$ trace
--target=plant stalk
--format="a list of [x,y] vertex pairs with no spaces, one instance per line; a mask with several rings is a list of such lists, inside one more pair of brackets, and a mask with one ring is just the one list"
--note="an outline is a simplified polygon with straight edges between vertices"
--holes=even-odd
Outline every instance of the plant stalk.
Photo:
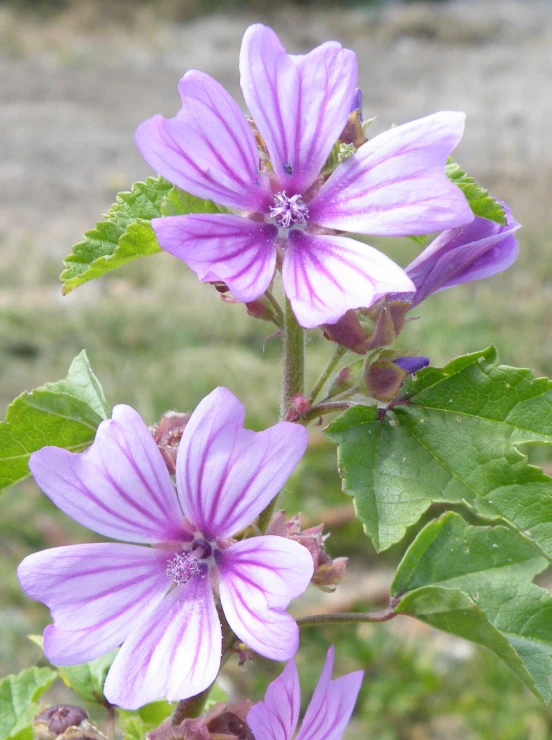
[[313,403],[339,361],[348,350],[344,346],[338,345],[327,364],[312,389],[309,396],[310,403]]
[[398,616],[394,606],[388,606],[385,610],[363,613],[345,613],[323,614],[300,618],[296,620],[299,627],[305,627],[337,623],[363,623],[368,622],[375,623],[388,621]]

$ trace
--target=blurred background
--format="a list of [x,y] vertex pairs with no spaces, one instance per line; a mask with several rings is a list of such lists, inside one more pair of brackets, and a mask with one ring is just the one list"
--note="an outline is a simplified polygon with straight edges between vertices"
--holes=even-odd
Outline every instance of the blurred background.
[[[71,360],[84,346],[111,402],[131,403],[150,424],[168,409],[189,410],[217,384],[226,385],[246,402],[249,424],[258,429],[276,421],[279,392],[279,340],[263,341],[271,326],[247,317],[241,306],[225,305],[212,287],[200,285],[183,264],[164,254],[148,258],[62,298],[58,279],[62,258],[112,203],[116,192],[151,173],[133,145],[135,125],[156,113],[173,116],[179,105],[176,83],[187,69],[198,68],[216,77],[241,102],[237,62],[241,36],[249,23],[261,20],[276,28],[289,52],[302,53],[326,40],[335,38],[358,53],[365,117],[378,116],[369,134],[442,109],[466,110],[468,128],[455,160],[508,204],[522,225],[520,259],[508,272],[483,282],[463,286],[430,298],[400,338],[400,346],[430,356],[434,365],[496,342],[503,362],[533,368],[537,374],[552,375],[551,145],[552,16],[550,0],[457,0],[453,2],[362,2],[357,3],[206,0],[15,0],[0,2],[0,179],[3,184],[0,211],[0,403],[3,408],[22,391],[64,377]],[[329,643],[338,643],[338,671],[363,667],[367,677],[347,737],[398,740],[485,738],[545,740],[552,737],[552,716],[494,656],[402,617],[387,624],[305,630],[299,660],[305,698],[313,688]],[[333,533],[327,549],[351,558],[350,576],[335,594],[323,597],[313,591],[295,606],[296,614],[382,607],[404,544],[378,557],[352,518],[350,503],[340,490],[333,447],[314,430],[308,454],[287,488],[288,510],[303,510],[306,522],[326,521]],[[0,618],[0,659],[2,675],[41,661],[39,650],[25,636],[41,631],[48,621],[47,609],[24,598],[15,579],[16,564],[29,552],[50,546],[90,540],[90,535],[59,513],[28,481],[3,494],[0,504],[0,588],[4,601]],[[280,667],[256,660],[243,669],[231,666],[228,685],[236,696],[259,698]],[[420,250],[409,240],[369,240],[404,265]],[[314,379],[332,348],[314,332],[309,343],[309,379]]]

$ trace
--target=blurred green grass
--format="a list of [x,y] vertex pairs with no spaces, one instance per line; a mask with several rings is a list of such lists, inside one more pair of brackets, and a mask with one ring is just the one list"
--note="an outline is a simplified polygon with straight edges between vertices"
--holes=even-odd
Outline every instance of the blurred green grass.
[[[248,317],[241,305],[225,305],[212,287],[199,284],[184,265],[163,254],[148,258],[61,298],[57,277],[61,265],[28,244],[22,269],[20,256],[8,251],[0,255],[0,396],[3,408],[22,391],[64,377],[71,359],[84,347],[111,403],[133,404],[150,424],[168,409],[189,410],[216,385],[224,384],[246,403],[248,424],[257,429],[275,422],[278,413],[280,339],[265,339],[272,326]],[[328,644],[339,644],[336,673],[363,667],[367,676],[349,737],[388,740],[432,738],[490,738],[543,740],[552,736],[551,714],[493,656],[403,619],[386,625],[305,630],[299,657],[305,699],[312,693]],[[463,286],[430,298],[419,310],[420,319],[409,323],[398,343],[403,348],[431,356],[433,364],[441,364],[461,353],[481,349],[494,341],[505,363],[535,368],[537,374],[552,374],[552,350],[550,321],[552,267],[545,251],[549,233],[521,233],[521,256],[515,268],[488,281]],[[42,630],[48,620],[47,609],[24,598],[14,577],[17,564],[28,552],[70,542],[90,541],[94,537],[59,513],[29,480],[4,494],[0,522],[0,576],[5,602],[0,621],[0,661],[3,673],[16,671],[39,659],[38,650],[25,636]],[[346,503],[335,467],[335,450],[315,431],[309,452],[287,487],[284,502],[289,512],[301,509],[311,521],[332,508]],[[335,531],[328,545],[332,554],[350,556],[355,578],[368,578],[397,563],[405,544],[377,558],[357,521],[346,521]],[[244,671],[230,669],[237,693],[261,697],[269,675],[274,677],[281,667],[258,660]],[[312,383],[333,348],[314,331],[308,341],[308,381]],[[407,240],[371,240],[404,265],[414,257],[419,247]],[[361,609],[379,605],[360,603]]]

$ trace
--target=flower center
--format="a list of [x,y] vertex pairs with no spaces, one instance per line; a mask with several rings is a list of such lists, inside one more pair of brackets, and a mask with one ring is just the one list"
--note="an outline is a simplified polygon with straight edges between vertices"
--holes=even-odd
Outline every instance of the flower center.
[[208,575],[209,567],[205,561],[212,556],[213,550],[210,544],[205,539],[197,539],[194,542],[190,551],[181,552],[176,554],[168,560],[165,573],[170,578],[178,585],[183,585],[187,583],[194,577],[198,576],[204,578]]
[[269,214],[270,218],[275,218],[277,225],[284,228],[289,228],[293,223],[305,224],[309,213],[308,208],[304,202],[302,196],[298,194],[294,195],[290,198],[286,195],[285,190],[275,195],[274,199],[275,205],[270,207]]

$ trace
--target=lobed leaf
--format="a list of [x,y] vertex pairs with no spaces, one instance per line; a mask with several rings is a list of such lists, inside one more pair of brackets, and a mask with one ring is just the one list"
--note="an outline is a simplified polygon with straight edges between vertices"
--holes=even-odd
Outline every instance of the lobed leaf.
[[382,551],[403,538],[407,526],[415,523],[433,502],[462,503],[484,518],[505,521],[536,545],[552,561],[552,479],[538,468],[527,463],[527,459],[516,447],[523,443],[552,443],[552,380],[534,378],[529,370],[500,366],[495,348],[487,350],[458,358],[442,369],[428,368],[419,372],[416,379],[405,382],[403,397],[384,413],[378,409],[358,406],[348,410],[327,429],[327,437],[338,445],[338,458],[344,490],[354,498],[357,514],[377,549]]
[[395,612],[411,615],[432,626],[484,646],[498,655],[533,692],[547,702],[552,698],[549,678],[552,674],[552,597],[548,591],[533,584],[531,579],[547,567],[547,561],[533,546],[505,527],[477,527],[468,525],[459,514],[449,512],[426,526],[408,549],[399,567],[392,585],[392,594],[398,602]]
[[57,678],[57,673],[49,668],[40,668],[35,667],[24,670],[17,675],[10,675],[0,680],[0,740],[32,740],[33,736],[32,721],[39,708],[36,703],[38,699],[53,683]]
[[455,162],[450,158],[445,167],[448,178],[461,189],[467,200],[475,216],[487,219],[505,226],[507,221],[504,209],[500,203],[493,198],[485,188],[477,183],[474,178],[470,176]]
[[84,349],[72,362],[66,379],[55,383],[49,383],[30,392],[24,392],[8,406],[6,420],[0,424],[0,491],[29,476],[28,461],[31,454],[46,445],[54,445],[73,451],[82,451],[93,441],[97,427],[110,413],[101,387],[91,368]]
[[173,186],[161,177],[150,177],[133,185],[131,191],[119,193],[115,204],[111,206],[103,221],[97,223],[95,228],[85,233],[85,239],[73,247],[72,253],[64,259],[65,269],[60,276],[64,295],[84,283],[101,276],[131,261],[161,251],[150,223],[151,219],[162,216],[195,213],[217,213],[221,210],[212,202],[197,198]]

